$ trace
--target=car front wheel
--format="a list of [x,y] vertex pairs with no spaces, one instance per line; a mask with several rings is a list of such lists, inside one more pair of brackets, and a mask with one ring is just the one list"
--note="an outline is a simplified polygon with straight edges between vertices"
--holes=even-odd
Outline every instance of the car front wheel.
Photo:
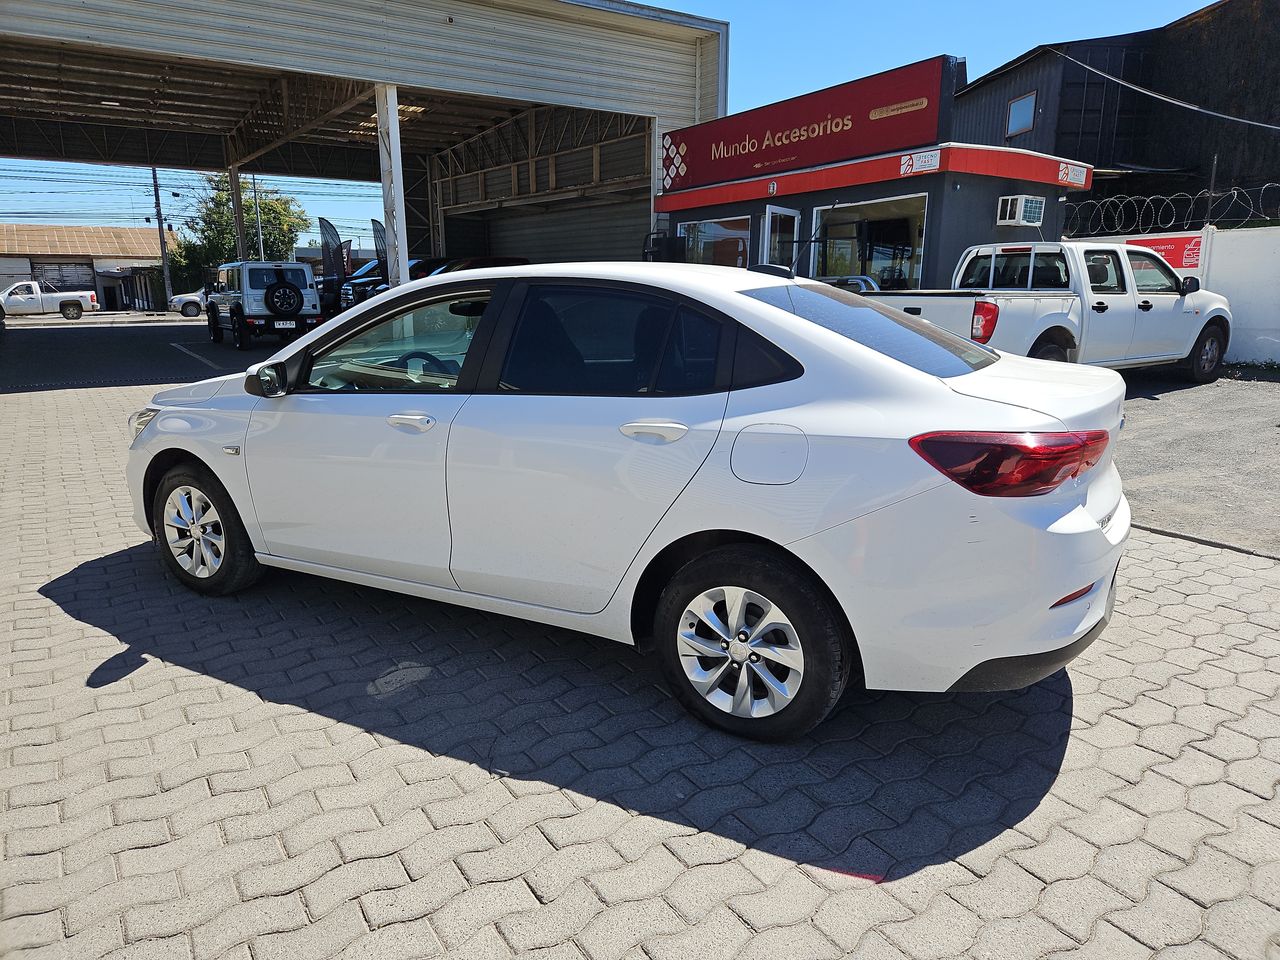
[[256,560],[251,542],[230,497],[217,479],[205,469],[193,463],[173,467],[162,479],[152,500],[152,519],[156,542],[164,567],[184,585],[197,592],[212,595],[224,595],[237,592],[249,586],[261,576],[263,570]]
[[184,317],[193,318],[199,315],[199,308],[198,304],[192,303],[185,303],[181,309],[181,313]]
[[761,740],[781,740],[799,736],[813,728],[832,710],[846,686],[857,659],[853,640],[833,600],[807,570],[780,553],[753,546],[730,546],[714,550],[679,569],[662,594],[655,617],[654,641],[667,681],[678,700],[703,721],[735,734]]
[[1188,378],[1194,383],[1208,383],[1217,380],[1220,374],[1225,352],[1226,341],[1221,327],[1214,323],[1210,323],[1203,329],[1185,362]]

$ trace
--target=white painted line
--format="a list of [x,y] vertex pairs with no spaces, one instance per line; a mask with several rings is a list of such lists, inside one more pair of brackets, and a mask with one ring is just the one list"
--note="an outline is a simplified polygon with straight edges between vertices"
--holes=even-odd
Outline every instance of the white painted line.
[[171,346],[204,364],[220,372],[224,370],[224,368],[203,357],[196,353],[177,343],[170,343]]

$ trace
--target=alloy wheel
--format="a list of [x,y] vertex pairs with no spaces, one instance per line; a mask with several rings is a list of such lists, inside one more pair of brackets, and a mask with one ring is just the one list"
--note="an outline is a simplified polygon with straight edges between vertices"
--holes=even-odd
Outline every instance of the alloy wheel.
[[163,522],[165,539],[174,558],[182,569],[193,576],[202,579],[213,576],[220,569],[224,556],[224,530],[216,509],[206,495],[194,487],[186,485],[175,488],[169,495],[164,505]]
[[762,594],[742,587],[722,586],[704,591],[690,602],[678,627],[676,641],[682,668],[693,689],[715,708],[739,717],[756,718],[777,714],[794,700],[802,681],[805,665],[804,654],[797,631],[785,613]]
[[1204,341],[1200,357],[1200,367],[1203,372],[1209,373],[1218,365],[1221,350],[1219,341],[1216,336],[1210,336]]

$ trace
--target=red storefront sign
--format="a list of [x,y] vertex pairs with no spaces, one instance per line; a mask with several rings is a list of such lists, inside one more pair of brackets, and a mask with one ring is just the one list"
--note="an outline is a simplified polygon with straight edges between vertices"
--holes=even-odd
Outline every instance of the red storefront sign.
[[1186,235],[1155,237],[1140,236],[1126,239],[1124,243],[1143,246],[1155,251],[1175,269],[1198,270],[1201,264],[1202,237],[1200,233]]
[[940,140],[939,117],[945,57],[937,57],[880,74],[672,132],[663,136],[663,189],[677,190],[814,166],[936,143]]

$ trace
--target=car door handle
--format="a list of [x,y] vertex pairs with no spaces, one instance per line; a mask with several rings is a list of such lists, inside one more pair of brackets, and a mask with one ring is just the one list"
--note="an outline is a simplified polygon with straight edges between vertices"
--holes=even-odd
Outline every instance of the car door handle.
[[1153,304],[1148,300],[1143,300],[1137,304],[1139,310],[1145,311],[1149,311],[1153,308]]
[[1101,313],[1105,313],[1109,308],[1108,304],[1102,301],[1098,301],[1092,305],[1092,309],[1096,312]]
[[673,421],[636,421],[625,423],[618,428],[623,435],[645,442],[651,442],[670,443],[678,440],[686,434],[689,428],[684,424]]
[[386,417],[386,422],[393,427],[406,427],[414,429],[420,432],[425,432],[432,428],[436,421],[432,416],[417,414],[393,414]]

